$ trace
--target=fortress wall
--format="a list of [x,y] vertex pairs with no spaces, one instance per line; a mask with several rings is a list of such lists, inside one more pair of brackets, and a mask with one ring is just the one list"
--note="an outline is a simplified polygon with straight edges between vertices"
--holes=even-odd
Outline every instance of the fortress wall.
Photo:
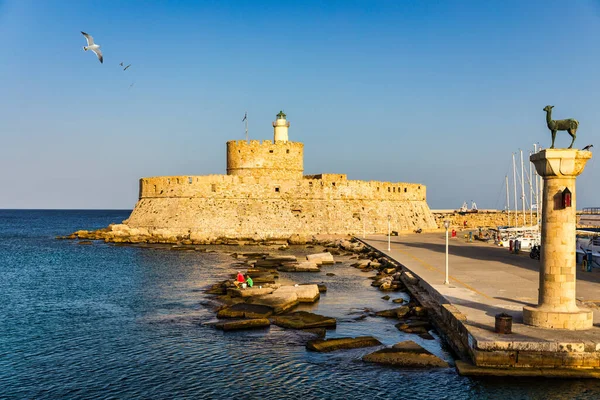
[[363,230],[368,234],[377,233],[387,233],[388,225],[387,215],[391,215],[391,229],[398,231],[409,231],[420,228],[434,230],[437,226],[425,201],[398,200],[394,201],[364,200],[297,199],[293,200],[273,197],[269,198],[170,198],[160,197],[158,198],[143,198],[139,200],[127,223],[131,228],[167,229],[173,232],[192,233],[193,237],[206,239],[219,237],[242,238],[287,238],[295,234],[305,235],[324,234],[362,234]]
[[270,140],[266,140],[262,142],[255,140],[248,142],[242,140],[227,142],[227,174],[232,175],[262,177],[270,176],[274,178],[301,179],[303,172],[303,143],[278,141],[274,143]]
[[426,201],[426,187],[421,184],[347,180],[345,174],[322,174],[318,175],[306,176],[301,180],[278,179],[267,177],[260,177],[229,175],[188,176],[179,176],[144,178],[140,179],[140,198],[157,198],[194,197],[217,198],[247,198],[262,199],[277,198],[291,201],[295,199],[348,200],[415,201]]
[[323,174],[310,176],[297,180],[279,180],[261,177],[222,175],[196,176],[181,176],[146,178],[140,179],[140,199],[126,224],[133,228],[167,229],[179,232],[193,232],[208,237],[236,237],[286,238],[294,234],[361,234],[364,228],[367,233],[387,233],[387,215],[391,216],[392,230],[409,231],[416,229],[436,229],[436,223],[426,202],[426,187],[418,184],[369,181],[349,181],[344,174]]

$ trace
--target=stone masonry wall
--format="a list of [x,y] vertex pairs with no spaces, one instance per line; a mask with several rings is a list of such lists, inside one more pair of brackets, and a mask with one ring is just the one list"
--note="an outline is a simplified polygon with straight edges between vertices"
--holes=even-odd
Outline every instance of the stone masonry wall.
[[295,234],[361,234],[363,230],[367,233],[387,233],[389,214],[391,218],[391,229],[398,231],[411,231],[415,229],[436,229],[436,224],[426,202],[426,189],[424,185],[405,183],[350,181],[342,174],[311,175],[299,180],[288,180],[236,175],[184,176],[146,178],[140,179],[140,198],[126,224],[133,228],[168,229],[174,232],[192,233],[203,238],[218,237],[247,238],[285,238]]
[[269,140],[262,141],[254,140],[248,142],[242,140],[227,142],[227,175],[234,175],[261,177],[268,176],[273,178],[288,179],[301,179],[303,172],[303,143],[278,141],[274,143]]

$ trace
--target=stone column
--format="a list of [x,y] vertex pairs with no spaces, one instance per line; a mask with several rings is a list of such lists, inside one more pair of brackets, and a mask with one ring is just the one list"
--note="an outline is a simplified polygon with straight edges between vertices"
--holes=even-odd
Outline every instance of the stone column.
[[[592,152],[573,149],[547,149],[531,155],[530,159],[534,164],[537,171],[544,181],[542,219],[540,274],[538,307],[525,306],[523,310],[524,324],[550,329],[582,330],[593,327],[593,311],[576,307],[576,286],[576,177],[581,174],[587,162],[592,156]],[[562,207],[562,193],[567,187],[571,193],[571,207]]]

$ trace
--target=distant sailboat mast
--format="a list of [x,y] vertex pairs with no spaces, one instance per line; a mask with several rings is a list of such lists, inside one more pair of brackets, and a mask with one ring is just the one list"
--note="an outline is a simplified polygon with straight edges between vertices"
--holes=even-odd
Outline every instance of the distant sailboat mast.
[[508,175],[505,176],[506,186],[506,195],[507,199],[506,206],[508,218],[508,224],[509,228],[511,226],[510,221],[510,203],[509,188],[509,184]]
[[[533,185],[532,178],[533,180],[532,169],[532,164],[530,161],[529,166],[529,179],[530,209],[530,223],[532,227],[534,225],[533,220]],[[531,150],[529,154],[531,158]]]
[[513,169],[513,175],[514,193],[514,197],[515,217],[515,227],[518,226],[518,218],[517,199],[516,172],[515,153],[512,153]]
[[523,153],[522,149],[520,149],[521,172],[521,188],[522,208],[523,222],[523,226],[526,226],[526,218],[525,203],[524,174]]

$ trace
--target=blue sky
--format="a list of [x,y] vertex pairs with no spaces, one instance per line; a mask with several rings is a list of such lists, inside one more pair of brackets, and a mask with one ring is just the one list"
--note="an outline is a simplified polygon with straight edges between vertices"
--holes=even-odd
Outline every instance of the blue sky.
[[[225,174],[225,141],[244,138],[243,114],[248,110],[251,139],[273,139],[271,123],[282,108],[291,122],[290,140],[305,142],[305,173],[345,173],[352,179],[425,183],[431,208],[459,208],[463,201],[475,200],[480,208],[505,207],[504,176],[511,173],[511,152],[533,149],[533,142],[549,148],[550,136],[542,107],[555,104],[554,119],[577,118],[580,123],[576,148],[594,142],[600,151],[600,79],[600,3],[589,1],[307,1],[299,2],[269,1],[58,1],[0,0],[0,208],[132,208],[137,199],[138,179],[144,176]],[[600,206],[600,167],[593,158],[578,181],[578,207]],[[92,53],[84,53],[82,30],[91,34],[102,47],[105,59],[101,65]],[[566,147],[571,142],[565,132],[557,133],[557,147]],[[117,65],[122,61],[133,65],[125,72]]]

